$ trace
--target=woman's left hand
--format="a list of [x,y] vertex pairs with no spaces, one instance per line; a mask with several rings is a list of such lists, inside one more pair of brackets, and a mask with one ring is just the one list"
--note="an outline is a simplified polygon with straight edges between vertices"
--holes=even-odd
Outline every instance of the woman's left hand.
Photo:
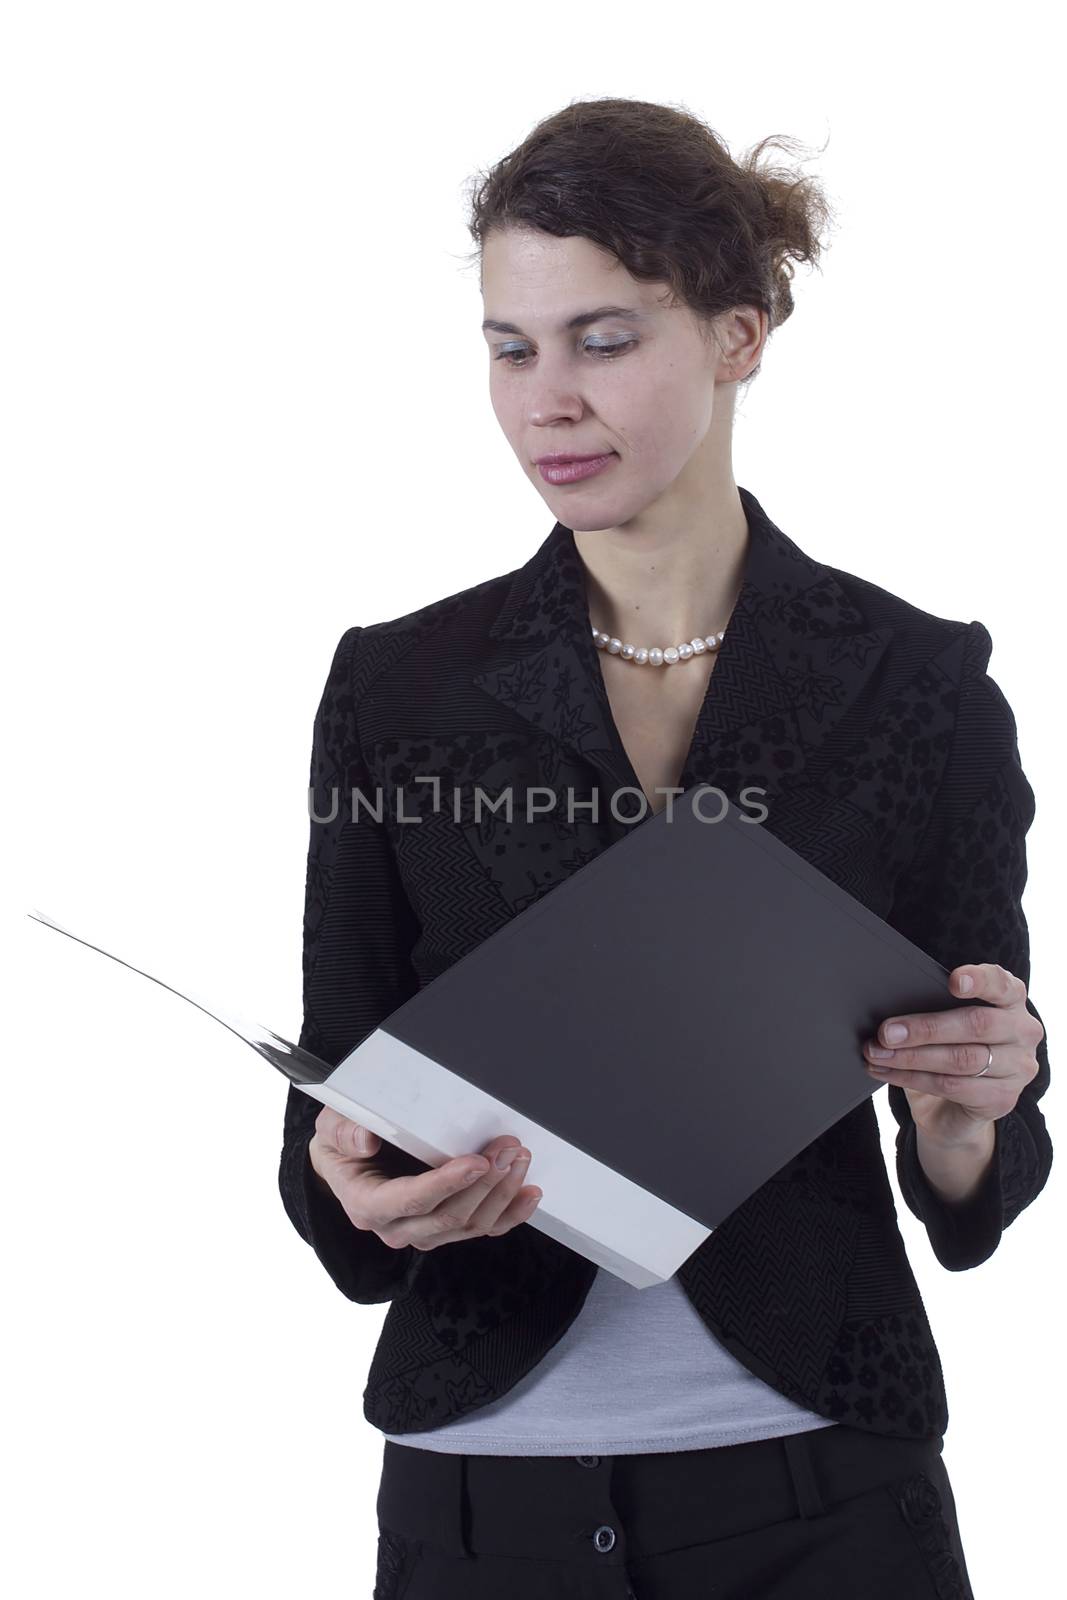
[[[997,964],[985,963],[958,967],[948,974],[950,992],[986,1001],[992,1004],[889,1018],[880,1025],[877,1038],[863,1044],[869,1072],[881,1082],[897,1084],[905,1089],[915,1124],[930,1138],[946,1146],[974,1139],[976,1128],[1002,1117],[1014,1108],[1021,1091],[1038,1073],[1036,1050],[1046,1030],[1026,1008],[1027,988],[1023,980]],[[906,1035],[893,1031],[904,1026]]]

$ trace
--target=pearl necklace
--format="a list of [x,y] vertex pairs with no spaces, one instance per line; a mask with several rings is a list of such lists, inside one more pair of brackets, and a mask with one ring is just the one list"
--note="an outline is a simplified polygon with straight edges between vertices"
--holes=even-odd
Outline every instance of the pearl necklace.
[[718,650],[724,639],[725,629],[704,637],[695,637],[690,641],[664,648],[654,647],[636,647],[597,629],[594,624],[592,628],[592,635],[597,648],[639,665],[646,664],[652,665],[671,664]]

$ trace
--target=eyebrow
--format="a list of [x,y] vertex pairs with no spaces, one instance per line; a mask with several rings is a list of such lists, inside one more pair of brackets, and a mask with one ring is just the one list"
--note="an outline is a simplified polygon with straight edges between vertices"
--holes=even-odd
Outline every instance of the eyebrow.
[[[636,308],[628,308],[616,306],[602,306],[591,310],[578,313],[562,325],[562,332],[582,327],[608,317],[617,316],[633,318],[644,318],[648,313]],[[514,324],[486,318],[482,325],[483,331],[493,331],[501,333],[521,334],[522,330]]]

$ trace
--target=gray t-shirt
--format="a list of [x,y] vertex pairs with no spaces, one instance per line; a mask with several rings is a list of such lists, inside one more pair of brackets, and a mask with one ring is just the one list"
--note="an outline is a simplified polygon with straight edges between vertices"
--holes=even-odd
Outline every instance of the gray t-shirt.
[[620,1454],[698,1449],[739,1443],[835,1425],[831,1420],[792,1401],[754,1375],[725,1349],[702,1320],[676,1276],[640,1291],[600,1268],[579,1315],[537,1366],[503,1396],[434,1430],[383,1436],[397,1443],[451,1453],[502,1455]]

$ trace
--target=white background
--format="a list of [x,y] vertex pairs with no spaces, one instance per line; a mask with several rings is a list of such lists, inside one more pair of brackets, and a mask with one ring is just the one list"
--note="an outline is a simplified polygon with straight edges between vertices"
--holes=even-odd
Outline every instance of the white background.
[[[275,1183],[286,1083],[246,1046],[163,989],[25,917],[31,906],[136,964],[297,1037],[311,723],[335,644],[347,626],[389,618],[521,564],[555,521],[523,476],[493,417],[463,187],[552,110],[601,93],[666,101],[703,115],[738,154],[769,132],[800,137],[840,213],[822,272],[796,274],[796,314],[775,336],[736,420],[735,477],[801,547],[945,617],[984,621],[995,641],[990,670],[1012,703],[1039,814],[1029,836],[1032,991],[1054,1045],[1062,1030],[1059,795],[1062,631],[1062,228],[1058,53],[1040,8],[778,6],[680,11],[621,5],[403,7],[388,18],[345,4],[34,4],[6,10],[1,68],[8,748],[8,1123],[4,1146],[10,1535],[3,1542],[20,1600],[102,1585],[118,1596],[370,1594],[381,1437],[363,1421],[361,1392],[385,1309],[346,1302],[285,1218]],[[1058,1173],[980,1269],[948,1274],[902,1201],[897,1208],[946,1371],[951,1416],[945,1452],[977,1596],[1046,1592],[1059,1539],[1061,1184]],[[877,1102],[893,1185],[892,1120],[882,1090]],[[1042,1105],[1056,1137],[1055,1089]]]

